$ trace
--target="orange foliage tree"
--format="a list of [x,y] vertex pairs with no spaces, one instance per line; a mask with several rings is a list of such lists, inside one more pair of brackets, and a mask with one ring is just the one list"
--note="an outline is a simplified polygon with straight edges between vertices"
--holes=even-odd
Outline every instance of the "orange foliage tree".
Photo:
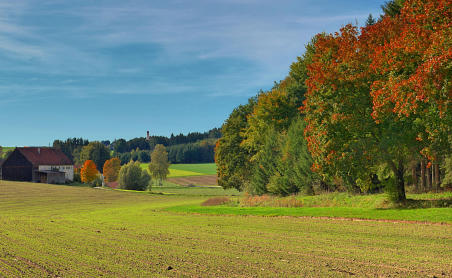
[[451,37],[452,31],[451,0],[406,0],[400,13],[392,17],[386,16],[379,22],[361,29],[348,25],[333,35],[318,35],[315,46],[315,54],[308,68],[308,91],[306,100],[302,108],[307,124],[305,133],[309,148],[315,160],[313,168],[321,172],[335,175],[339,174],[353,185],[371,185],[371,177],[376,165],[385,164],[393,171],[395,179],[395,200],[400,201],[405,200],[404,178],[405,164],[418,152],[429,157],[433,148],[436,152],[450,148],[448,137],[452,131],[452,91],[450,80],[452,65]]
[[369,54],[371,60],[370,73],[375,77],[371,86],[371,93],[373,100],[373,111],[372,115],[378,122],[393,117],[397,120],[417,119],[416,124],[423,125],[416,137],[420,141],[424,143],[422,153],[431,159],[433,152],[441,152],[450,147],[448,142],[452,124],[452,91],[450,78],[452,73],[452,0],[407,0],[399,15],[392,17],[385,17],[382,21],[366,30],[366,38],[373,38]]
[[81,175],[81,181],[84,183],[90,183],[94,181],[97,177],[98,176],[98,172],[97,168],[95,164],[92,160],[86,160],[82,168],[80,173]]
[[117,180],[118,179],[118,175],[121,167],[119,158],[116,158],[116,157],[106,161],[103,168],[103,174],[107,182],[112,182]]

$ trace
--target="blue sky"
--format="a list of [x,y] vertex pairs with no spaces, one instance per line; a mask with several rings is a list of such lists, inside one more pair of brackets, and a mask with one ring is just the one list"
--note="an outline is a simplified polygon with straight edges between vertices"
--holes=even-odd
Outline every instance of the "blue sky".
[[333,32],[349,22],[363,24],[369,13],[377,16],[384,1],[366,0],[295,0],[291,1],[257,0],[169,0],[165,1],[83,0],[68,1],[60,0],[13,0],[0,2],[0,116],[2,120],[0,132],[0,146],[48,145],[55,139],[65,139],[69,137],[81,137],[93,140],[124,138],[129,139],[145,135],[146,129],[157,136],[208,130],[221,125],[235,106],[245,102],[261,89],[270,89],[274,81],[283,79],[288,73],[289,65],[303,53],[305,44],[318,32]]

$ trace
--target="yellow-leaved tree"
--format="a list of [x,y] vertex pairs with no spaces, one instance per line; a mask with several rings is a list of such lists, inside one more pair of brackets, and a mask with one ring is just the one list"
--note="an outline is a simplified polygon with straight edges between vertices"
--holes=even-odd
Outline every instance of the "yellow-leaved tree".
[[117,181],[119,172],[121,167],[119,158],[116,158],[116,157],[106,161],[103,168],[103,174],[107,182],[112,182]]

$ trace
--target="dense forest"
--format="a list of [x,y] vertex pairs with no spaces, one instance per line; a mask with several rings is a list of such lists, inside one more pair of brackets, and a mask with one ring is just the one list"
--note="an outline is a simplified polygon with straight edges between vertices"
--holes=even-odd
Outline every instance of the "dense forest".
[[398,0],[387,2],[382,8],[384,13],[376,20],[370,15],[364,27],[348,24],[333,34],[322,33],[315,36],[302,54],[290,67],[289,75],[268,91],[262,92],[234,110],[221,128],[223,136],[217,143],[216,150],[219,184],[225,188],[236,188],[254,194],[272,193],[279,195],[287,195],[300,192],[311,194],[315,191],[345,190],[357,193],[370,193],[385,190],[393,201],[401,202],[406,200],[406,188],[417,192],[443,189],[452,185],[452,90],[451,86],[452,2],[448,0]]
[[[53,143],[53,147],[60,149],[77,165],[82,165],[87,157],[92,157],[93,152],[97,156],[101,156],[103,162],[111,157],[117,157],[121,160],[121,164],[126,164],[131,160],[145,163],[150,162],[150,154],[157,144],[165,145],[168,155],[169,163],[209,163],[214,161],[214,150],[216,141],[222,136],[219,128],[215,128],[203,133],[195,132],[186,134],[172,135],[170,137],[158,136],[150,136],[149,140],[143,137],[135,138],[129,140],[121,139],[117,139],[112,142],[108,141],[92,142],[82,138],[70,138],[64,141],[56,139]],[[97,164],[101,168],[103,163],[99,160]],[[106,155],[99,155],[102,153]]]

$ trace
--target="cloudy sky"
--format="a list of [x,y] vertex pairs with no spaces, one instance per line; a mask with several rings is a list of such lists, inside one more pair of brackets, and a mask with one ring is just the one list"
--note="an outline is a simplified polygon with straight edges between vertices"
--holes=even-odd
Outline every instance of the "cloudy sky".
[[124,138],[128,139],[145,135],[147,129],[153,134],[164,135],[201,131],[220,126],[232,110],[262,89],[269,89],[275,81],[283,79],[287,75],[289,66],[304,51],[304,46],[317,32],[333,32],[347,23],[363,24],[369,13],[378,16],[383,0],[295,0],[291,1],[257,0],[170,0],[163,1],[141,0],[77,0],[73,1],[55,0],[0,0],[0,119],[0,145],[7,146],[49,145],[55,139],[65,139],[69,137],[81,137],[93,140]]

